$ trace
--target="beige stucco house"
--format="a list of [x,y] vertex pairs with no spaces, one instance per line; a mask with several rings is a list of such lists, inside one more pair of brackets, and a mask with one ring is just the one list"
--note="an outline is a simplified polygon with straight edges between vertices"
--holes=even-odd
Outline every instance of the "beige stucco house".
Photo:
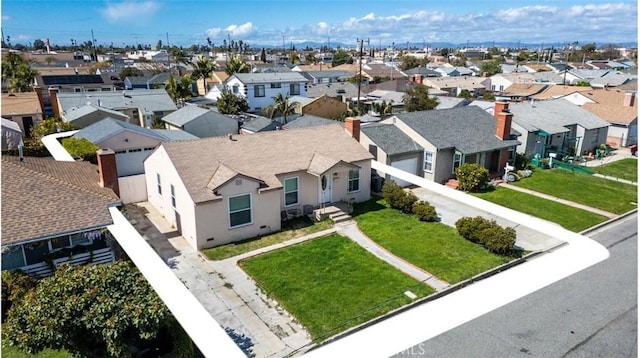
[[202,249],[254,237],[281,230],[282,211],[301,215],[307,207],[316,208],[321,204],[342,201],[360,202],[370,199],[371,156],[353,137],[359,136],[359,121],[351,120],[346,123],[346,129],[337,124],[300,129],[282,130],[255,134],[162,143],[145,161],[148,200],[194,248]]

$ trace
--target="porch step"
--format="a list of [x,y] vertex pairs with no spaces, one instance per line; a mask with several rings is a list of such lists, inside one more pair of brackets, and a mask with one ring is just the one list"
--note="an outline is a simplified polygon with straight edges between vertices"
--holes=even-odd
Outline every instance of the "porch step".
[[334,223],[335,224],[342,222],[351,220],[353,218],[349,215],[344,213],[340,213],[342,214],[331,216],[330,217],[331,219]]

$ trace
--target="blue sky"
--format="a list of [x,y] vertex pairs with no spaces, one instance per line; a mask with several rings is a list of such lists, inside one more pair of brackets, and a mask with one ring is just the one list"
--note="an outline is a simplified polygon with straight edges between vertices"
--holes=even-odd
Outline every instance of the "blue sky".
[[69,45],[73,39],[80,43],[91,40],[91,29],[98,44],[120,46],[140,43],[155,45],[160,39],[165,45],[168,37],[171,45],[205,44],[208,36],[216,46],[226,38],[247,43],[281,46],[284,40],[286,46],[306,41],[356,44],[358,39],[370,39],[372,45],[442,42],[461,43],[485,42],[562,43],[577,41],[581,43],[594,42],[601,44],[637,41],[638,5],[636,1],[520,0],[494,0],[490,1],[468,0],[420,0],[327,0],[269,1],[223,0],[203,1],[151,0],[87,0],[83,1],[53,0],[46,1],[2,0],[1,4],[3,36],[10,36],[12,44],[20,43],[27,44],[35,40],[49,38],[52,44]]

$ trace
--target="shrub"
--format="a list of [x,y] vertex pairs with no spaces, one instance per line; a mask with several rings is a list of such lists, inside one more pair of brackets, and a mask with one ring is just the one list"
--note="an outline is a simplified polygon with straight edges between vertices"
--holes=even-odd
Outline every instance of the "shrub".
[[480,216],[475,217],[464,217],[458,220],[455,224],[459,234],[466,239],[473,242],[479,243],[483,243],[481,240],[482,236],[480,234],[482,231],[495,225],[497,225],[495,221],[486,219]]
[[400,210],[405,213],[412,213],[413,205],[418,199],[414,194],[405,192],[402,187],[393,181],[390,181],[385,183],[382,189],[383,197],[385,200],[392,208]]
[[516,239],[516,233],[514,229],[509,227],[503,228],[498,226],[498,230],[491,234],[491,236],[487,237],[484,245],[488,250],[496,254],[504,255],[510,253],[513,249],[515,245]]
[[14,271],[2,271],[1,296],[2,317],[1,315],[2,322],[4,322],[13,303],[16,303],[20,301],[24,295],[37,285],[37,280],[23,272],[19,270]]
[[429,203],[425,201],[418,201],[413,204],[413,211],[418,217],[420,221],[432,222],[437,220],[437,214],[435,208]]
[[413,213],[413,206],[418,200],[418,199],[413,193],[405,192],[403,191],[404,195],[400,197],[400,201],[396,204],[399,205],[395,208],[399,210],[406,214],[410,214]]
[[79,157],[94,164],[97,164],[97,153],[96,153],[99,148],[94,144],[85,138],[66,138],[62,140],[62,144],[69,154],[75,157]]
[[486,188],[488,181],[489,174],[487,169],[480,165],[475,163],[464,163],[455,170],[458,183],[458,189],[469,192],[477,192]]

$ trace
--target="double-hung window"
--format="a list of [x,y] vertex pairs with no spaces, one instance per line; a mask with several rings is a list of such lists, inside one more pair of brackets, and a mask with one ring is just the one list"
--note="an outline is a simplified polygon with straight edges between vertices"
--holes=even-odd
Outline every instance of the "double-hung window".
[[255,85],[254,88],[254,97],[264,97],[265,95],[265,86],[263,85]]
[[233,85],[232,88],[232,93],[236,95],[240,94],[239,93],[239,85]]
[[289,94],[292,95],[300,95],[300,84],[296,83],[292,83],[294,84],[290,84],[290,89]]
[[433,172],[433,152],[425,151],[424,154],[424,171],[429,172],[429,173]]
[[294,177],[292,178],[288,178],[284,180],[284,188],[285,202],[285,206],[289,206],[294,205],[299,203],[298,184],[298,177]]
[[350,169],[349,172],[348,188],[348,192],[354,192],[359,191],[360,187],[359,188],[360,178],[360,171],[359,167],[354,169]]
[[453,160],[453,164],[452,173],[455,174],[455,172],[456,168],[460,166],[462,161],[462,153],[455,151],[454,153]]
[[170,185],[171,203],[173,208],[176,208],[176,202],[175,193],[175,189],[173,184]]
[[157,188],[158,194],[162,195],[161,177],[159,173],[158,172],[156,176],[157,180]]
[[229,197],[228,201],[229,215],[229,224],[230,228],[232,228],[250,224],[252,223],[252,215],[251,198],[251,194],[241,194],[233,197]]

